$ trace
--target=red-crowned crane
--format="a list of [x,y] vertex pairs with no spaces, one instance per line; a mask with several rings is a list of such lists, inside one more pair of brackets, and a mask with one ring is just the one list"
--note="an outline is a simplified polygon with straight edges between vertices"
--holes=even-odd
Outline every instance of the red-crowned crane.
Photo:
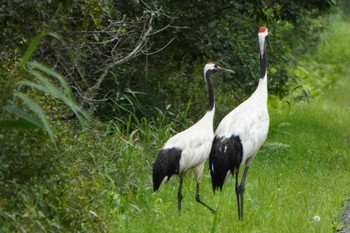
[[[224,117],[216,130],[209,158],[209,165],[212,181],[213,191],[220,188],[221,191],[223,186],[230,175],[235,176],[235,190],[237,199],[239,219],[243,220],[244,214],[244,203],[243,196],[245,188],[245,182],[249,168],[262,144],[264,143],[267,137],[269,126],[269,117],[267,105],[268,96],[267,81],[267,59],[266,48],[268,37],[268,29],[265,27],[260,27],[258,33],[260,53],[260,76],[259,83],[254,93],[246,100]],[[245,167],[242,179],[240,185],[238,180],[239,170],[241,165]]]
[[195,124],[189,128],[175,135],[168,140],[163,147],[153,165],[153,187],[154,191],[158,190],[163,181],[168,181],[173,174],[179,175],[180,181],[178,192],[178,209],[181,213],[181,202],[183,198],[182,192],[183,180],[187,171],[193,168],[196,184],[196,201],[203,205],[213,212],[216,211],[200,200],[200,190],[199,190],[205,162],[208,158],[214,136],[213,125],[213,121],[215,110],[215,100],[213,87],[211,77],[212,73],[221,71],[232,72],[232,71],[221,67],[209,61],[204,68],[204,78],[208,86],[209,98],[209,105],[207,113]]

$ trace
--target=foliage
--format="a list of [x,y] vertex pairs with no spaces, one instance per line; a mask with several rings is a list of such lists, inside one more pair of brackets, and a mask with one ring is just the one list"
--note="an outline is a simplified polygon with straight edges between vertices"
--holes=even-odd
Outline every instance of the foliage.
[[[8,208],[22,209],[31,205],[31,196],[44,195],[38,191],[38,185],[30,186],[31,182],[40,180],[55,169],[57,157],[59,150],[57,146],[57,136],[53,126],[59,124],[57,117],[64,116],[65,112],[73,112],[83,125],[89,117],[75,102],[71,95],[70,89],[62,76],[50,69],[38,63],[32,62],[28,62],[29,71],[36,80],[34,81],[20,81],[21,87],[14,95],[16,99],[4,108],[18,118],[9,118],[9,114],[3,114],[1,118],[8,117],[10,120],[0,120],[1,153],[0,160],[0,180],[2,197],[8,201]],[[31,206],[30,213],[25,213],[39,217],[35,221],[42,221],[50,223],[43,214],[43,212],[38,210]],[[56,110],[61,109],[60,115],[48,114],[44,109],[50,108],[53,103]],[[61,106],[54,101],[51,103],[49,97],[54,98],[63,102]],[[16,219],[18,214],[10,217]],[[6,208],[1,202],[1,208]],[[26,189],[22,193],[22,186]],[[37,231],[43,226],[38,226]],[[73,129],[76,127],[72,126],[69,128]],[[54,80],[49,79],[50,75]],[[32,190],[37,191],[32,194]],[[61,85],[55,85],[56,82]],[[36,197],[33,198],[38,201]]]
[[[145,186],[145,183],[150,183],[150,176],[146,175],[140,180],[141,173],[149,174],[152,156],[157,153],[161,144],[174,133],[173,122],[169,123],[164,113],[160,112],[154,120],[140,119],[136,130],[132,132],[122,131],[117,123],[112,121],[108,125],[92,122],[94,131],[72,131],[73,125],[60,124],[58,135],[59,145],[70,145],[61,148],[60,153],[54,154],[52,150],[45,153],[39,151],[37,156],[31,155],[31,162],[42,157],[38,156],[44,153],[46,160],[51,154],[50,163],[42,168],[41,176],[32,176],[20,185],[12,182],[19,182],[18,179],[8,178],[0,181],[5,185],[4,190],[16,190],[6,195],[0,204],[1,211],[0,222],[7,222],[12,224],[0,226],[2,231],[18,231],[24,226],[26,231],[65,231],[71,229],[78,231],[93,231],[106,232],[111,228],[118,226],[125,213],[131,207],[128,203],[139,191],[151,192],[150,188]],[[86,206],[85,210],[80,206]],[[6,163],[1,163],[3,167]]]
[[[28,64],[28,71],[38,82],[25,80],[18,82],[22,89],[28,87],[30,91],[39,91],[46,95],[64,102],[62,103],[69,108],[82,124],[89,118],[87,114],[80,106],[76,104],[72,96],[70,88],[63,77],[58,73],[43,65],[36,62],[30,62],[26,61],[29,57],[31,52],[27,52],[23,58],[24,64]],[[29,124],[23,124],[23,120],[46,131],[50,137],[56,148],[56,143],[54,135],[54,130],[47,119],[47,115],[44,111],[40,104],[27,94],[23,93],[20,91],[13,95],[22,101],[33,113],[36,116],[33,116],[25,110],[13,103],[4,107],[8,112],[13,114],[22,119],[12,121],[13,127],[24,126]],[[43,74],[55,79],[61,86],[56,86],[54,82],[42,75]],[[1,120],[2,125],[6,126],[6,124],[11,122],[8,120]]]
[[[144,109],[127,109],[140,117],[156,115],[155,107],[163,110],[170,104],[177,111],[184,108],[190,100],[201,104],[194,105],[193,117],[199,117],[200,105],[204,105],[205,101],[199,102],[206,94],[203,90],[200,76],[204,65],[209,59],[236,71],[235,77],[225,75],[217,86],[220,95],[230,95],[233,90],[239,90],[240,95],[235,95],[236,102],[243,101],[254,89],[258,79],[258,56],[256,39],[257,29],[260,25],[267,25],[273,34],[270,55],[270,78],[269,85],[271,93],[284,97],[287,93],[286,83],[292,76],[288,71],[295,63],[295,57],[317,45],[318,36],[325,26],[323,15],[331,10],[332,0],[310,1],[256,1],[180,1],[158,0],[147,3],[143,1],[58,1],[38,0],[30,1],[4,1],[1,23],[4,29],[0,36],[0,40],[5,46],[1,53],[1,60],[9,59],[16,61],[19,54],[24,53],[28,41],[39,31],[53,31],[41,41],[40,46],[33,55],[33,59],[53,67],[67,78],[79,102],[102,119],[108,120],[116,114],[115,109],[109,106],[127,89],[137,93],[145,93],[144,97],[139,100]],[[316,24],[311,20],[316,18],[321,22]],[[22,41],[19,46],[15,41]]]
[[[333,102],[323,101],[325,89],[338,83],[338,74],[346,75],[345,62],[337,55],[348,48],[343,46],[321,55],[333,63],[327,67],[323,59],[314,59],[314,63],[298,60],[302,54],[312,51],[321,40],[321,50],[330,40],[320,34],[329,23],[327,15],[333,2],[328,0],[300,1],[194,1],[186,0],[181,2],[165,0],[145,1],[16,0],[4,2],[1,7],[0,60],[0,148],[0,232],[111,232],[166,231],[197,232],[207,228],[213,232],[263,230],[271,232],[292,231],[330,231],[338,219],[340,203],[347,193],[345,189],[334,194],[334,184],[349,186],[348,147],[348,129],[349,121],[347,108],[339,107]],[[177,179],[172,179],[157,194],[151,191],[151,172],[152,164],[161,147],[170,136],[186,128],[202,116],[206,109],[207,97],[206,87],[202,77],[203,64],[211,60],[236,71],[236,76],[216,75],[214,79],[218,108],[216,121],[254,91],[258,77],[257,27],[267,25],[272,35],[269,51],[269,85],[272,95],[270,101],[272,123],[268,142],[254,164],[247,188],[247,202],[248,224],[235,221],[234,199],[231,186],[215,197],[210,188],[208,175],[203,176],[203,198],[219,208],[218,214],[212,215],[194,201],[194,181],[190,178],[184,188],[185,206],[182,217],[176,214]],[[300,101],[305,97],[321,96],[309,105]],[[321,216],[320,224],[310,222],[315,213]],[[311,53],[312,58],[317,58],[317,53]]]
[[[347,71],[346,61],[350,59],[350,55],[347,49],[348,44],[341,39],[349,36],[346,30],[343,29],[344,25],[339,23],[343,20],[344,15],[340,14],[336,14],[329,20],[329,26],[328,33],[323,34],[321,41],[318,45],[318,49],[304,56],[302,60],[298,61],[296,66],[290,69],[289,71],[294,78],[288,80],[287,85],[290,94],[282,99],[290,104],[305,101],[309,102],[311,99],[315,99],[325,96],[325,90],[333,87],[338,80],[340,76],[346,75]],[[338,37],[334,37],[333,34],[338,34]],[[332,47],[328,46],[332,42]],[[336,54],[341,54],[341,56],[335,55]]]
[[[155,80],[149,80],[156,88],[152,93],[156,92],[158,96],[168,95],[174,98],[172,90],[180,90],[175,102],[168,99],[173,104],[184,103],[190,99],[201,99],[201,93],[194,93],[180,87],[177,82],[167,82],[172,79],[174,70],[187,78],[191,85],[196,85],[195,77],[197,77],[207,59],[216,61],[221,64],[235,70],[236,74],[233,78],[224,78],[223,83],[219,87],[224,95],[230,94],[232,90],[243,89],[243,95],[235,97],[240,101],[245,98],[255,89],[258,78],[258,56],[256,39],[257,29],[260,25],[267,25],[273,34],[272,40],[273,51],[269,51],[271,68],[269,85],[271,93],[283,96],[287,93],[285,84],[291,75],[287,72],[295,63],[294,57],[311,48],[317,43],[317,36],[324,26],[309,23],[318,12],[324,12],[332,5],[332,1],[323,1],[319,4],[313,1],[306,4],[301,2],[271,1],[188,1],[177,2],[161,0],[145,6],[141,2],[137,3],[124,1],[121,8],[123,13],[130,13],[130,9],[134,9],[133,13],[138,14],[146,8],[161,9],[159,13],[172,19],[177,28],[170,34],[161,34],[159,41],[164,37],[168,39],[170,35],[175,39],[165,50],[149,59],[147,64],[149,77],[156,76]],[[159,87],[159,80],[167,85]],[[150,86],[146,86],[145,90],[150,90]],[[166,19],[161,18],[167,24]],[[166,72],[158,72],[162,69]],[[229,110],[224,107],[224,111]]]

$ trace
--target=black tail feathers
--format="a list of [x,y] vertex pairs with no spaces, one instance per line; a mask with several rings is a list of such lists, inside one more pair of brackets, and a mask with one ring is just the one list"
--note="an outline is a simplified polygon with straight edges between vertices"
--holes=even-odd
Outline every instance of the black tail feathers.
[[169,149],[165,149],[161,151],[153,165],[153,190],[156,191],[158,190],[161,184],[166,177],[168,181],[173,174],[178,174],[180,169],[180,166],[181,150],[176,148],[171,148]]
[[239,137],[233,135],[229,138],[223,137],[216,137],[214,138],[209,158],[209,167],[211,176],[213,191],[218,189],[222,190],[225,180],[227,173],[230,172],[233,174],[236,170],[238,170],[240,165],[242,161],[243,153],[243,149],[241,141]]

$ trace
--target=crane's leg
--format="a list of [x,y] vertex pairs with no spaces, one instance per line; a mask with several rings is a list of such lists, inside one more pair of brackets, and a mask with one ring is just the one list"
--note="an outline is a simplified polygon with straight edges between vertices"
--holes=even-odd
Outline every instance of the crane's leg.
[[213,213],[214,213],[217,211],[210,207],[201,200],[200,195],[200,185],[201,179],[203,172],[204,167],[204,163],[201,164],[194,168],[194,172],[196,183],[196,201],[201,204],[207,208]]
[[249,168],[249,166],[246,166],[244,170],[244,173],[242,178],[241,183],[239,186],[240,205],[239,210],[240,211],[239,215],[239,219],[242,220],[244,219],[244,196],[245,186],[245,182]]
[[238,215],[240,219],[241,212],[240,197],[239,192],[240,194],[239,186],[238,177],[239,171],[238,168],[235,172],[235,188],[237,203],[238,211]]
[[184,178],[181,174],[180,176],[180,182],[178,192],[178,210],[180,214],[181,210],[181,204],[183,197],[182,193],[183,179]]
[[210,207],[206,204],[200,199],[200,193],[199,188],[200,184],[198,183],[197,182],[196,189],[196,201],[209,209],[212,213],[216,213],[216,209],[215,211],[214,209]]

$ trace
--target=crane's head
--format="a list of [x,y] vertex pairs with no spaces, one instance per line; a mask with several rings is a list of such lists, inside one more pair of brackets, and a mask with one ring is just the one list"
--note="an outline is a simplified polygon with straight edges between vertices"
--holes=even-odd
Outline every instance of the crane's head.
[[212,62],[209,62],[205,65],[204,70],[204,76],[206,77],[207,74],[209,74],[217,72],[227,72],[236,73],[232,70],[221,67],[216,64]]
[[259,29],[259,36],[261,34],[265,36],[269,35],[268,34],[268,30],[267,27],[263,26],[262,25]]
[[268,39],[269,35],[268,30],[265,26],[261,26],[259,29],[258,38],[259,36],[259,41],[260,53],[261,55],[265,53],[266,45],[266,44],[268,41]]

